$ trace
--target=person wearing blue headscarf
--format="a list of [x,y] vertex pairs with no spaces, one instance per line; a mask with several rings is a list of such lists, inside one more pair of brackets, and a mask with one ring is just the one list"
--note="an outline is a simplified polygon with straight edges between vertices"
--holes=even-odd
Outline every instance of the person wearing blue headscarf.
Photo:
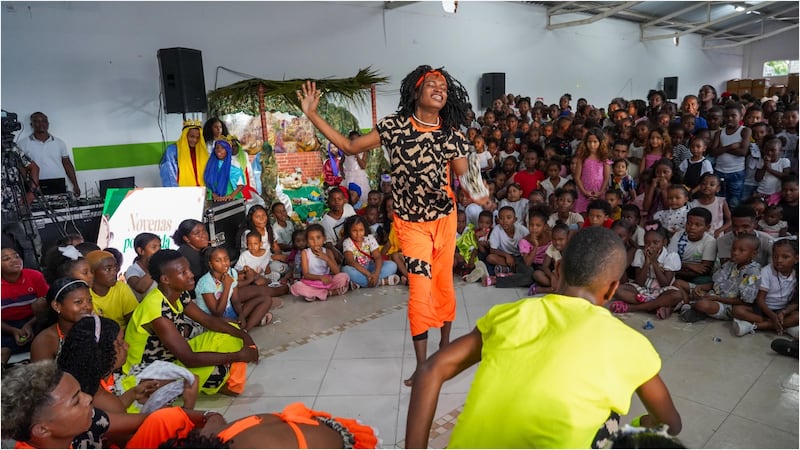
[[221,202],[228,201],[238,198],[243,198],[241,193],[244,188],[244,178],[241,169],[231,165],[232,149],[229,143],[224,140],[217,140],[214,144],[214,150],[210,157],[205,169],[204,177],[205,183],[211,198],[215,202]]

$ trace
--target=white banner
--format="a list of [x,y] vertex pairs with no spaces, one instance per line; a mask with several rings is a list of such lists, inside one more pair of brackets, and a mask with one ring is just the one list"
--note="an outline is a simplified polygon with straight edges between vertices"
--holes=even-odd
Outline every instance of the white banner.
[[138,234],[146,232],[153,233],[161,238],[162,248],[177,249],[177,245],[173,243],[171,237],[182,221],[186,219],[195,219],[202,222],[206,188],[200,187],[160,187],[158,188],[139,188],[128,191],[121,201],[115,201],[113,193],[109,190],[101,221],[97,244],[102,248],[112,247],[118,249],[124,256],[123,266],[120,270],[122,274],[132,264],[136,256],[133,244],[135,238]]

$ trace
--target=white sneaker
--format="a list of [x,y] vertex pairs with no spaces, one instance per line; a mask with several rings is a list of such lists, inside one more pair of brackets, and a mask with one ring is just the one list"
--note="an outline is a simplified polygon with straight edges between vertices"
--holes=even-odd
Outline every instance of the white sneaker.
[[756,330],[756,324],[748,322],[738,319],[733,319],[733,329],[735,334],[740,337],[749,334],[754,334]]
[[784,329],[786,330],[783,331],[794,338],[798,338],[798,331],[800,327],[796,326],[795,326]]

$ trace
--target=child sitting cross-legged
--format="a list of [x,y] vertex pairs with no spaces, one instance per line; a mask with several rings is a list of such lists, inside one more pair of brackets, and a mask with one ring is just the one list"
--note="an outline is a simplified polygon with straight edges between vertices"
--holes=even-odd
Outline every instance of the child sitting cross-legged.
[[761,266],[754,259],[758,253],[760,242],[758,238],[752,235],[740,235],[734,241],[730,260],[721,266],[713,275],[713,284],[698,285],[690,293],[690,298],[695,301],[690,304],[682,304],[680,311],[680,318],[687,322],[695,322],[701,320],[707,316],[720,320],[732,320],[732,308],[738,305],[751,305],[755,302],[760,283]]
[[369,231],[368,223],[364,217],[356,215],[348,218],[344,224],[344,235],[347,236],[343,242],[343,247],[345,264],[341,270],[350,277],[350,289],[357,289],[361,287],[372,287],[380,285],[397,285],[400,281],[400,277],[396,275],[397,267],[393,261],[389,260],[384,261],[378,243]]
[[562,252],[566,246],[569,236],[569,229],[564,223],[559,223],[551,229],[551,242],[547,247],[541,264],[534,270],[533,277],[535,282],[532,286],[532,295],[553,292],[559,287],[559,281],[555,265],[562,257]]
[[753,333],[757,330],[773,330],[779,335],[786,333],[797,339],[798,333],[798,305],[797,282],[798,246],[797,240],[789,239],[779,239],[774,242],[772,250],[772,262],[761,269],[761,283],[755,301],[752,305],[739,305],[733,307],[733,330],[738,337]]
[[683,298],[681,291],[673,285],[675,272],[681,269],[680,258],[677,253],[672,253],[667,250],[667,237],[666,230],[657,222],[651,222],[645,225],[645,247],[636,251],[632,265],[636,270],[635,280],[620,286],[615,295],[615,300],[609,304],[609,309],[614,313],[624,313],[630,311],[654,311],[659,319],[667,319],[671,314],[673,309]]
[[[524,264],[520,254],[519,241],[529,234],[528,229],[517,221],[514,208],[505,205],[498,211],[498,224],[494,226],[489,238],[490,252],[486,259],[487,265],[494,265],[494,273],[503,277],[511,273],[528,270],[524,267],[516,267]],[[484,279],[484,285],[488,286],[495,284],[496,278],[487,275]],[[532,270],[527,271],[530,278],[524,286],[530,285]]]
[[712,216],[709,211],[701,207],[694,207],[687,214],[685,229],[673,235],[668,247],[669,251],[678,254],[681,260],[681,269],[675,273],[676,278],[674,285],[682,289],[687,295],[697,285],[711,283],[710,275],[716,258],[716,241],[710,233],[710,228]]
[[584,221],[584,217],[572,209],[577,195],[574,191],[562,188],[556,190],[554,195],[556,199],[555,202],[555,212],[551,215],[547,223],[551,227],[555,226],[559,221],[567,225],[572,230],[577,230]]
[[291,285],[290,291],[293,295],[303,297],[306,301],[327,300],[328,295],[341,295],[348,291],[350,279],[346,273],[342,272],[331,251],[325,247],[325,230],[320,224],[311,224],[306,229],[306,238],[307,248],[301,252],[301,258],[302,278]]

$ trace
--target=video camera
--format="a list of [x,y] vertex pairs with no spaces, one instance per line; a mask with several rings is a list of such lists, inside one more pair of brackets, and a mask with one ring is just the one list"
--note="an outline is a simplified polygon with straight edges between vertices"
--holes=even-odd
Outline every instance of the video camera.
[[13,133],[14,133],[22,129],[22,124],[18,121],[18,117],[16,113],[8,112],[2,109],[2,139],[3,149],[9,148],[13,146],[14,137]]

